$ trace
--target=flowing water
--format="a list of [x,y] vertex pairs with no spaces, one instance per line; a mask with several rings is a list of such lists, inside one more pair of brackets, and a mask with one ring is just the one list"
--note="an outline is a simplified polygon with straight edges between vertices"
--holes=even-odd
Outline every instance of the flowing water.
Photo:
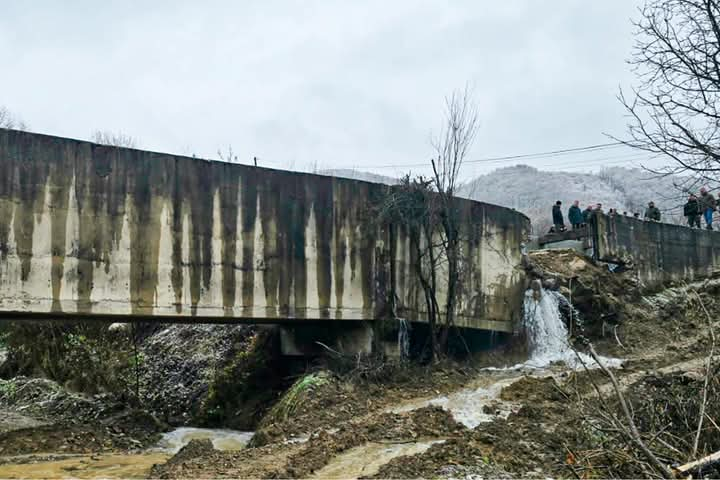
[[210,439],[217,450],[238,450],[243,448],[252,436],[252,432],[243,432],[227,430],[182,427],[165,434],[156,446],[145,452],[121,454],[55,455],[48,459],[41,458],[38,462],[38,456],[29,456],[15,457],[13,463],[0,464],[0,478],[16,479],[21,478],[82,478],[147,478],[153,465],[163,463],[194,439]]
[[199,439],[197,440],[207,439],[211,440],[213,447],[217,450],[240,450],[249,442],[254,432],[243,432],[230,430],[183,427],[164,434],[157,446],[153,451],[175,454],[192,440]]
[[[507,418],[509,414],[518,409],[520,405],[500,399],[501,390],[526,376],[541,377],[553,376],[565,369],[598,368],[598,364],[588,355],[573,350],[568,340],[568,330],[562,318],[560,308],[563,304],[577,315],[576,311],[559,292],[541,290],[527,290],[524,302],[524,325],[528,337],[529,357],[527,361],[507,368],[486,368],[483,375],[466,388],[448,395],[412,402],[390,410],[396,413],[408,411],[430,405],[437,405],[449,411],[457,421],[469,428],[474,428],[482,423],[492,421],[497,418]],[[623,360],[603,357],[599,357],[605,366],[613,368],[620,366]]]
[[399,323],[398,336],[398,348],[399,354],[401,358],[408,358],[410,351],[410,346],[409,327],[408,323],[404,318],[397,319]]
[[[389,410],[398,413],[436,404],[450,411],[455,419],[469,428],[474,428],[483,423],[506,417],[520,405],[500,399],[502,390],[527,375],[541,377],[554,375],[563,370],[598,366],[591,357],[573,350],[568,341],[568,331],[561,316],[560,307],[565,300],[558,292],[539,290],[528,290],[524,302],[524,324],[528,337],[530,355],[526,362],[504,369],[488,369],[466,388],[448,395],[408,403]],[[0,465],[0,478],[146,478],[153,464],[164,462],[192,439],[210,439],[217,450],[242,449],[253,433],[224,430],[212,430],[192,428],[180,428],[164,435],[158,445],[146,452],[134,454],[84,455],[55,456],[51,461],[35,461],[31,458],[18,459],[17,463]],[[430,439],[403,443],[370,443],[351,449],[336,457],[325,467],[315,474],[314,478],[353,478],[372,475],[383,465],[396,457],[421,453],[444,439]],[[398,342],[401,353],[408,351],[408,325],[401,321]],[[619,367],[620,359],[600,358],[607,367]]]
[[[574,311],[572,305],[558,292],[541,289],[537,291],[531,290],[526,291],[524,303],[524,325],[528,335],[530,358],[525,362],[514,367],[544,368],[554,363],[561,363],[573,369],[584,368],[595,368],[600,367],[591,356],[573,350],[568,341],[568,330],[561,316],[560,307],[562,303],[566,304]],[[603,357],[599,357],[605,366],[614,368],[621,366],[622,360]]]
[[371,476],[377,473],[381,467],[396,457],[413,455],[425,452],[433,445],[444,442],[444,440],[431,440],[427,441],[415,441],[404,443],[381,443],[373,442],[350,449],[336,457],[326,466],[314,473],[312,479],[352,479]]

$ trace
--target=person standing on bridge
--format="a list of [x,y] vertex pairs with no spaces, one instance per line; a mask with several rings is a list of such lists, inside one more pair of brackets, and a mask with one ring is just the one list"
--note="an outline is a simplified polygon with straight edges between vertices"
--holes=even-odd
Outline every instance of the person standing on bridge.
[[571,206],[568,211],[568,218],[573,230],[576,230],[581,228],[584,222],[583,213],[579,207],[579,201],[575,200]]
[[552,209],[552,215],[554,228],[555,232],[561,232],[565,230],[564,221],[561,208],[562,202],[558,200]]
[[700,205],[696,196],[691,194],[688,200],[683,209],[685,218],[687,218],[688,224],[692,228],[700,228]]
[[586,209],[583,212],[583,220],[585,224],[589,223],[591,216],[592,218],[593,211],[593,207],[592,205],[588,205]]
[[659,222],[661,221],[661,213],[659,209],[655,205],[652,201],[648,203],[648,207],[645,212],[644,218],[647,220]]
[[708,192],[706,188],[704,187],[700,189],[700,196],[699,201],[701,210],[706,223],[706,228],[712,231],[713,213],[716,209],[716,200],[712,194]]

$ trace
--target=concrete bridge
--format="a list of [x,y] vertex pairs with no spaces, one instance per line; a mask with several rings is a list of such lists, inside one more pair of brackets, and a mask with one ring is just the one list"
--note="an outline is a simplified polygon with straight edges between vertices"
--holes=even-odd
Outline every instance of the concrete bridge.
[[[396,314],[411,321],[423,321],[425,308],[423,293],[412,272],[413,262],[408,237],[399,227],[377,221],[377,209],[391,187],[358,181],[239,165],[117,147],[0,128],[0,317],[13,319],[96,318],[124,321],[265,323],[299,325],[322,322],[356,322],[388,318],[389,299],[396,298]],[[520,321],[524,280],[520,250],[530,224],[526,216],[506,208],[464,200],[459,203],[462,221],[464,258],[457,326],[512,333]]]

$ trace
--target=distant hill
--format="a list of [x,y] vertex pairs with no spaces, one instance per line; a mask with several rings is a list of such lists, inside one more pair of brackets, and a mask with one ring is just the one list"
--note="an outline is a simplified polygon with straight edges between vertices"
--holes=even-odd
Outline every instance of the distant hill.
[[589,173],[554,171],[542,171],[525,165],[498,169],[464,184],[460,192],[460,196],[513,208],[527,214],[532,221],[534,234],[544,234],[551,226],[551,208],[557,200],[562,201],[564,214],[567,222],[567,209],[578,199],[582,210],[591,204],[601,203],[605,211],[615,207],[620,213],[627,211],[629,215],[638,211],[642,216],[649,201],[654,201],[664,214],[664,221],[674,223],[682,220],[681,206],[684,202],[684,195],[679,194],[674,184],[675,177],[657,177],[642,169],[618,167],[606,168],[597,173]]
[[317,174],[351,179],[383,184],[392,185],[397,184],[399,180],[393,177],[385,176],[367,172],[360,171],[352,169],[329,169],[316,172]]
[[[674,184],[678,177],[657,177],[642,169],[618,167],[606,168],[597,173],[557,171],[542,171],[526,165],[519,165],[499,169],[463,184],[459,191],[460,196],[516,209],[531,218],[534,233],[539,234],[547,232],[551,225],[551,208],[557,200],[563,201],[563,212],[567,220],[567,210],[574,200],[579,200],[581,209],[601,202],[605,211],[615,207],[620,213],[627,211],[629,215],[638,212],[643,215],[648,202],[653,200],[663,213],[664,221],[675,223],[683,221],[681,206],[684,202],[684,195],[680,194]],[[395,184],[399,179],[361,171],[344,169],[318,171],[319,174],[363,180],[378,183]]]

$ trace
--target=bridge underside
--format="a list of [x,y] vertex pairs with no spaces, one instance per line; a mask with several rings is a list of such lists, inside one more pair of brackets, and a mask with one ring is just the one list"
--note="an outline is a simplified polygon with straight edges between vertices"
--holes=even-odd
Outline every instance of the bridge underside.
[[[39,312],[12,312],[0,311],[0,327],[3,322],[56,323],[95,322],[108,325],[109,330],[117,330],[113,325],[118,325],[120,331],[125,331],[123,324],[137,323],[170,325],[179,324],[220,324],[257,325],[261,327],[278,327],[281,352],[289,356],[313,356],[331,353],[341,353],[347,355],[368,354],[381,352],[389,356],[400,356],[399,338],[401,330],[414,339],[414,349],[419,344],[426,344],[429,327],[425,322],[401,322],[397,320],[344,320],[296,319],[240,318],[206,316],[188,317],[145,315],[95,314],[86,315],[55,313],[51,314]],[[461,341],[460,351],[477,351],[486,348],[505,336],[513,334],[512,330],[482,329],[457,327],[455,336]]]
[[[354,324],[358,324],[382,322],[396,322],[389,319],[355,319],[339,320],[331,318],[254,317],[209,316],[205,315],[187,316],[147,314],[82,313],[29,311],[12,311],[0,310],[0,320],[11,321],[52,321],[61,322],[84,321],[92,321],[116,323],[146,323],[169,324],[212,324],[225,325],[230,324],[249,325],[253,324],[262,325],[305,326],[319,327],[335,325],[350,327]],[[514,332],[512,323],[504,321],[476,320],[472,329],[494,331],[508,333]],[[425,323],[413,319],[412,323]],[[468,328],[463,325],[457,328]]]

